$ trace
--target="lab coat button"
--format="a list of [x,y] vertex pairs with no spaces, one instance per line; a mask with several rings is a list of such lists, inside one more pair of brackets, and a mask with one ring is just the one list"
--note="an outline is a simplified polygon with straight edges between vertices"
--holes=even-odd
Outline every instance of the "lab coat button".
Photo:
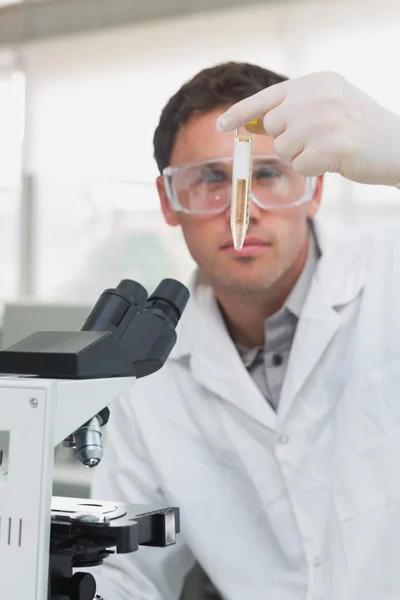
[[279,444],[284,445],[288,444],[289,442],[289,437],[285,436],[286,435],[282,435],[278,437],[278,440]]
[[322,561],[321,557],[317,556],[318,557],[315,557],[313,562],[314,566],[315,567],[319,567],[321,565]]
[[283,363],[283,357],[279,354],[274,354],[272,357],[272,362],[273,366],[281,366]]

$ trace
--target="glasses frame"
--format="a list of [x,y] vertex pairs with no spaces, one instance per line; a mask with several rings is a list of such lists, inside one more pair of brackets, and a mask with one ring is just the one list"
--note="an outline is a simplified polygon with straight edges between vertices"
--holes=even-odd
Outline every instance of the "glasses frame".
[[[171,166],[165,167],[162,172],[167,197],[171,207],[174,211],[194,215],[206,215],[219,214],[223,212],[230,206],[231,202],[230,197],[227,201],[221,208],[210,210],[200,211],[190,210],[181,206],[177,198],[177,195],[173,185],[173,174],[184,168],[188,168],[194,166],[199,166],[213,162],[233,160],[231,155],[227,157],[217,157],[198,162],[188,163],[183,165]],[[306,177],[299,175],[305,179],[305,191],[302,197],[295,201],[284,204],[272,204],[268,205],[261,203],[253,192],[250,192],[250,198],[260,209],[269,210],[288,208],[301,205],[310,202],[313,198],[315,193],[317,177]],[[256,154],[253,159],[272,159],[283,163],[276,155],[268,154]]]

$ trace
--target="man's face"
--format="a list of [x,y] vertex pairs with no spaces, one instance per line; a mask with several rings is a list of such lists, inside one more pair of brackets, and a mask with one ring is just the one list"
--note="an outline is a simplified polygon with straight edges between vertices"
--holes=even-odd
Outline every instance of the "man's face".
[[[159,176],[157,183],[163,212],[167,223],[174,226],[180,225],[187,245],[191,255],[211,284],[240,293],[254,293],[266,290],[276,283],[292,269],[307,244],[307,218],[314,215],[319,205],[322,183],[319,179],[314,200],[306,204],[286,208],[262,209],[251,202],[249,226],[244,247],[239,253],[233,248],[230,224],[230,207],[220,214],[202,215],[194,215],[172,210],[166,195],[163,178]],[[170,163],[172,167],[232,156],[234,137],[234,133],[221,133],[216,128],[216,119],[224,109],[217,110],[194,118],[178,132]],[[254,140],[254,155],[274,154],[273,140],[267,136],[255,135]]]

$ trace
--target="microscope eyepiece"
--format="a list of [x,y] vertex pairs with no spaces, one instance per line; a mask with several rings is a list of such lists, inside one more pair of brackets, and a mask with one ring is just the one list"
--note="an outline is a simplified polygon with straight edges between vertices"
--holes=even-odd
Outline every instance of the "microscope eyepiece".
[[[146,290],[140,283],[126,279],[121,281],[115,289],[108,289],[103,292],[82,326],[81,331],[113,331],[115,334],[125,318],[130,321],[137,311],[142,308],[147,299],[148,295]],[[122,332],[125,328],[126,327],[122,327]]]
[[189,299],[189,292],[187,288],[179,282],[173,279],[163,279],[148,299],[144,307],[146,309],[159,309],[169,316],[175,328],[184,310]]
[[[135,303],[139,305],[143,305],[147,300],[148,294],[145,288],[139,283],[135,281],[127,279],[125,279],[120,282],[116,288],[116,292],[124,295],[132,300],[132,303]],[[112,293],[114,290],[107,290]]]

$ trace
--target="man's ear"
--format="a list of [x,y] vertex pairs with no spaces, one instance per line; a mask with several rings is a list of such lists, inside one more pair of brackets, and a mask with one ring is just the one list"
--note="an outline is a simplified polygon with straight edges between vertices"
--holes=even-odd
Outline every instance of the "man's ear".
[[310,218],[314,217],[317,212],[321,202],[322,197],[323,185],[323,180],[324,176],[323,175],[316,177],[316,186],[313,198],[308,204],[307,213],[307,217]]
[[165,182],[163,176],[159,175],[156,180],[156,184],[160,201],[162,211],[164,218],[168,225],[173,226],[178,226],[180,223],[177,212],[173,210],[168,199],[165,187]]

